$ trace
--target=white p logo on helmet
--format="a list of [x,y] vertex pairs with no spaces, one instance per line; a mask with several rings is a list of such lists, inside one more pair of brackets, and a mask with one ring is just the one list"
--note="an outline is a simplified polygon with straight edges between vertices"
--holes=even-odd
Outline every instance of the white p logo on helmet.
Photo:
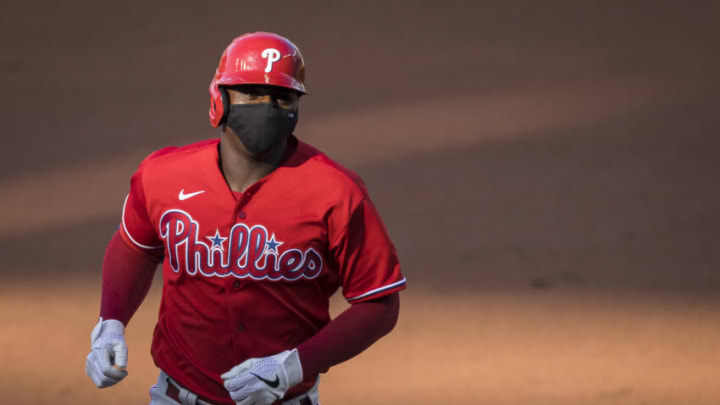
[[268,58],[266,69],[265,67],[265,72],[268,73],[272,71],[272,67],[273,63],[280,60],[281,54],[277,49],[272,48],[268,48],[263,50],[261,54],[262,58]]

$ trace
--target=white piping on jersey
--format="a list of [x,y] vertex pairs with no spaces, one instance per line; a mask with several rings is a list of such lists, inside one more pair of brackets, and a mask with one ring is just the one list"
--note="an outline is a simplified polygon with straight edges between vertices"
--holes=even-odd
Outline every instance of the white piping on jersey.
[[123,207],[122,214],[122,222],[123,228],[126,234],[130,239],[133,243],[142,248],[147,249],[156,249],[164,247],[164,245],[156,246],[150,246],[144,245],[136,241],[131,235],[126,227],[124,218],[127,201],[129,198],[129,193],[126,197]]
[[397,282],[392,283],[388,285],[374,289],[360,295],[353,297],[347,299],[347,301],[351,301],[356,300],[384,291],[391,289],[406,283],[406,278],[404,277],[403,279]]

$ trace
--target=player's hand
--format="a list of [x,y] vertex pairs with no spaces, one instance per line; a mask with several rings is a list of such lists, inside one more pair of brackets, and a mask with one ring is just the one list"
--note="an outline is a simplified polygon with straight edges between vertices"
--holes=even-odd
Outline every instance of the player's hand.
[[288,389],[302,381],[302,369],[297,349],[283,351],[275,355],[261,358],[251,358],[236,366],[221,376],[224,381],[224,385],[237,405],[268,405],[283,398]]
[[86,366],[86,372],[93,382],[99,388],[104,388],[115,384],[124,378],[128,374],[126,370],[128,350],[124,338],[124,326],[120,321],[114,320],[107,320],[103,321],[102,317],[91,333],[91,350],[87,357]]

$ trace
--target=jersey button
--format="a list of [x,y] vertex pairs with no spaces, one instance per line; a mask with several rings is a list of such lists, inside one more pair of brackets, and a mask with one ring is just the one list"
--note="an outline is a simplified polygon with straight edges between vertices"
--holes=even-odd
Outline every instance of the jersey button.
[[239,281],[234,281],[233,284],[233,288],[238,289],[241,287],[241,282]]
[[241,211],[241,212],[238,213],[238,217],[241,219],[245,219],[246,217],[246,213]]
[[239,332],[243,332],[244,331],[246,327],[245,326],[242,322],[239,322],[238,325],[237,329]]

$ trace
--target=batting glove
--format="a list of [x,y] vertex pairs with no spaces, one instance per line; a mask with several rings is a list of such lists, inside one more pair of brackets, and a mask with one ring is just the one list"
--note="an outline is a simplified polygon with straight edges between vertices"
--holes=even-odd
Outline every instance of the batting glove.
[[128,350],[124,338],[124,326],[120,321],[114,320],[104,320],[100,318],[99,322],[94,328],[91,334],[91,352],[88,354],[86,364],[86,372],[93,382],[99,388],[103,388],[114,385],[124,378],[128,373],[124,370],[127,366],[127,360]]
[[236,366],[221,376],[224,381],[224,385],[237,405],[268,405],[283,398],[289,388],[301,382],[303,378],[301,365],[297,349],[289,350],[271,356],[260,358],[251,358]]

